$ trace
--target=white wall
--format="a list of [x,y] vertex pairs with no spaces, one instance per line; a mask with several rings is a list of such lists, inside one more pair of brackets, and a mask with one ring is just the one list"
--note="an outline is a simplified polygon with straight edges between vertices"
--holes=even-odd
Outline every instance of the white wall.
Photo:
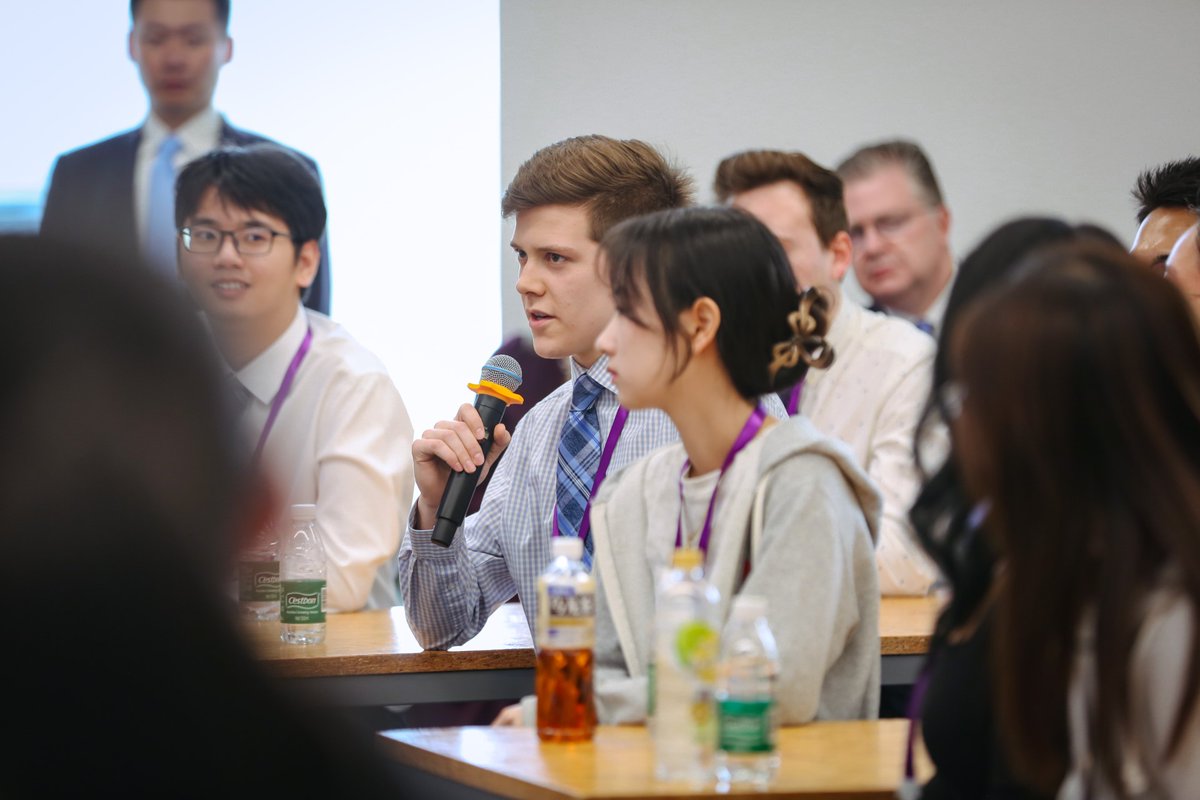
[[[1016,214],[1046,213],[1102,223],[1127,241],[1135,230],[1130,189],[1140,169],[1200,151],[1200,3],[1190,0],[1130,3],[1125,0],[1012,0],[1000,4],[957,0],[604,0],[502,0],[502,171],[505,183],[538,147],[585,132],[646,139],[690,167],[706,202],[715,165],[723,156],[748,147],[799,149],[831,168],[860,144],[896,136],[912,137],[930,153],[953,214],[952,247],[961,256],[995,225]],[[524,326],[510,256],[503,275],[505,329],[513,332]]]
[[[406,402],[418,433],[472,397],[465,387],[500,342],[500,307],[496,292],[496,239],[499,229],[499,0],[457,0],[453,3],[298,0],[234,0],[231,24],[235,58],[221,73],[215,102],[234,124],[271,136],[308,153],[319,162],[325,182],[333,272],[333,316],[385,360]],[[136,68],[127,58],[128,3],[123,0],[0,0],[6,35],[0,54],[0,107],[6,112],[0,132],[0,201],[41,197],[55,154],[139,125],[147,110]]]
[[[745,147],[799,148],[830,166],[861,143],[899,134],[916,138],[931,152],[954,214],[953,245],[960,255],[999,221],[1018,213],[1052,213],[1100,222],[1128,240],[1133,231],[1129,186],[1142,168],[1194,152],[1200,117],[1195,80],[1200,64],[1200,4],[1190,0],[984,3],[953,0],[604,0],[457,0],[453,3],[344,1],[335,8],[320,0],[237,0],[233,12],[234,60],[222,74],[216,102],[235,122],[304,149],[321,163],[326,183],[335,274],[334,314],[389,363],[419,431],[470,397],[463,386],[500,340],[500,297],[505,331],[524,331],[507,228],[498,223],[498,196],[521,162],[540,147],[567,136],[593,132],[648,139],[691,168],[705,198],[718,159]],[[127,3],[0,0],[0,18],[11,24],[1,56],[0,198],[40,195],[54,154],[137,124],[145,113],[144,95],[125,50]]]

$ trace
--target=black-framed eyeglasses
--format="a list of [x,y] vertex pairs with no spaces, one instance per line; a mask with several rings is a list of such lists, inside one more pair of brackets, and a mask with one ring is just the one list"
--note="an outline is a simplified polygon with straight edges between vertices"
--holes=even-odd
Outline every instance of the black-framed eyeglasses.
[[851,226],[848,232],[853,244],[861,246],[866,237],[867,231],[872,226],[879,236],[890,241],[895,239],[911,222],[922,214],[931,212],[936,209],[923,207],[881,216],[872,222]]
[[236,231],[218,229],[206,226],[192,226],[179,229],[184,248],[189,252],[199,254],[212,254],[218,252],[223,245],[226,236],[232,238],[235,250],[241,255],[261,255],[270,253],[275,237],[291,238],[289,234],[278,232],[262,226],[252,226]]

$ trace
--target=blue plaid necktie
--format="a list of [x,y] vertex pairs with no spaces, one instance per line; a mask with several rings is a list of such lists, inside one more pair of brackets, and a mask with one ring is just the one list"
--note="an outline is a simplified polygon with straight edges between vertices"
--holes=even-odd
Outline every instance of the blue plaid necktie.
[[149,189],[147,222],[143,244],[143,253],[149,266],[173,279],[177,273],[176,255],[175,200],[174,196],[176,175],[174,158],[183,145],[176,136],[170,135],[162,142],[152,165]]
[[[572,404],[563,427],[559,443],[556,476],[557,487],[556,494],[560,535],[578,537],[602,452],[602,443],[596,403],[604,387],[585,373],[576,379],[572,395]],[[593,549],[590,530],[585,540],[584,563],[590,567]]]

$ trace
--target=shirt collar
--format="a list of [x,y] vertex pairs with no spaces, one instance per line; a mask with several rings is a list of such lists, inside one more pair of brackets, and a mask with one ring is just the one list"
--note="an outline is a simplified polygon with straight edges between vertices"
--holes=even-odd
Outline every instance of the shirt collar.
[[836,350],[837,343],[853,338],[854,333],[861,328],[866,309],[850,301],[841,303],[825,337]]
[[889,307],[884,308],[885,313],[916,323],[922,321],[929,323],[933,328],[933,335],[937,336],[940,332],[941,323],[956,274],[952,273],[951,278],[923,315],[914,315]]
[[281,336],[244,367],[236,373],[238,379],[251,393],[256,399],[265,404],[269,404],[273,399],[281,384],[291,362],[302,342],[307,328],[307,319],[303,307],[298,304],[295,317]]
[[941,324],[952,288],[956,276],[952,273],[951,278],[925,314],[925,319],[934,326],[935,333],[940,332]]
[[186,158],[190,160],[213,149],[219,144],[223,121],[221,116],[211,105],[190,118],[174,132],[159,118],[152,111],[142,127],[142,146],[149,149],[150,153],[156,153],[161,142],[173,134],[179,139]]
[[589,368],[585,369],[572,357],[570,362],[571,379],[573,383],[581,375],[585,373],[611,393],[616,394],[616,388],[607,367],[608,361],[607,355],[601,354]]

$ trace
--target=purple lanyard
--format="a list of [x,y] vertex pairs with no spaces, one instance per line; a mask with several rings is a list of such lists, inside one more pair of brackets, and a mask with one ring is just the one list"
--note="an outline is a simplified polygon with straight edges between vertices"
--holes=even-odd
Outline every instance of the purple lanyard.
[[[708,507],[699,542],[699,549],[706,554],[711,531],[716,498],[721,478],[736,456],[757,434],[764,424],[767,414],[760,403],[755,408],[724,459]],[[681,503],[675,545],[677,549],[683,546],[682,520],[684,507],[683,482],[684,476],[690,467],[690,459],[686,458],[680,474],[679,487]]]
[[803,392],[805,380],[803,378],[792,387],[786,409],[788,416],[793,417],[798,413],[800,402]]
[[289,392],[301,364],[310,348],[313,336],[310,326],[289,365],[278,390],[272,401],[267,419],[261,432],[255,449],[253,458],[254,462],[258,462],[268,437],[275,423],[276,419]]
[[903,784],[897,796],[902,798],[918,796],[915,774],[915,741],[925,695],[929,687],[936,654],[931,653],[927,658],[914,684],[910,694],[908,711],[909,725],[907,736]]
[[[938,652],[934,650],[929,653],[915,681],[910,694],[908,709],[909,727],[907,736],[904,772],[905,777],[900,791],[896,795],[901,798],[919,797],[915,776],[915,761],[914,757],[916,734],[923,708],[924,699],[930,684]],[[972,507],[967,522],[970,530],[977,531],[983,523],[990,508],[990,500],[985,499]]]
[[[598,490],[605,476],[629,413],[625,407],[619,407],[605,444],[593,481],[588,501],[585,507],[582,520],[578,534],[578,538],[585,542],[590,528],[590,509],[591,499]],[[553,526],[552,535],[556,537],[560,536],[557,505],[555,505],[553,516]]]

